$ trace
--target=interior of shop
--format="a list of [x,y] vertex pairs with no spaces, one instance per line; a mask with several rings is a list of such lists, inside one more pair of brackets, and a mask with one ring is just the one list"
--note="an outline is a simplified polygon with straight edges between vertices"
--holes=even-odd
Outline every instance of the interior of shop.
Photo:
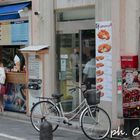
[[0,54],[1,58],[0,59],[2,60],[3,64],[6,69],[7,73],[8,71],[12,71],[15,72],[13,71],[17,72],[19,70],[15,69],[14,68],[16,64],[15,61],[18,61],[14,59],[16,59],[15,57],[17,54],[19,58],[21,56],[23,57],[19,59],[23,59],[21,60],[24,61],[24,62],[21,63],[23,63],[21,69],[20,67],[19,72],[23,72],[24,71],[23,68],[25,64],[25,58],[24,57],[20,52],[19,49],[22,47],[19,45],[15,45],[17,46],[10,45],[12,46],[1,46],[0,49]]
[[5,82],[7,89],[6,93],[4,96],[4,100],[5,110],[14,111],[22,112],[25,113],[26,111],[26,91],[25,87],[26,81],[25,62],[25,59],[22,53],[18,50],[24,46],[16,45],[10,45],[6,46],[6,45],[0,47],[0,60],[2,61],[5,68],[6,74],[6,84]]

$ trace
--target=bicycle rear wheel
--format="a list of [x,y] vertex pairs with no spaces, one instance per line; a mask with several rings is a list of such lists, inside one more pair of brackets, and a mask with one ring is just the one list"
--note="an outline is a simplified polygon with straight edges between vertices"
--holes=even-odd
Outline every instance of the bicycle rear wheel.
[[[30,117],[31,123],[36,130],[39,131],[40,131],[40,128],[41,122],[46,121],[47,121],[47,116],[58,116],[60,115],[58,109],[49,101],[39,101],[41,102],[37,102],[33,107],[32,106],[31,113]],[[52,128],[54,132],[58,127],[58,124],[52,124]]]
[[87,137],[92,140],[101,140],[108,136],[109,132],[110,134],[111,126],[111,121],[109,117],[109,116],[106,111],[105,112],[102,108],[95,106],[91,106],[89,110],[89,108],[86,109],[82,115],[81,120],[81,126],[82,130]]

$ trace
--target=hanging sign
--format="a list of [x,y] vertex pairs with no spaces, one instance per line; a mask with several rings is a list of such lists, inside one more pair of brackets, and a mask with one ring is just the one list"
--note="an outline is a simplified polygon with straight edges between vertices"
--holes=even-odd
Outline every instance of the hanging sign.
[[102,98],[101,99],[101,100],[108,101],[112,101],[112,25],[111,21],[103,21],[101,22],[96,22],[96,89],[101,91]]

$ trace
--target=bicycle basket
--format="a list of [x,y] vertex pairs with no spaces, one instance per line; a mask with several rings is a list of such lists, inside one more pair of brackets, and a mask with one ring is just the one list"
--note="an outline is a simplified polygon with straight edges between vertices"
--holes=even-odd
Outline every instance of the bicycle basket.
[[89,89],[91,90],[87,90],[85,93],[85,97],[87,101],[88,104],[91,105],[95,105],[100,103],[100,91],[98,91],[95,89]]

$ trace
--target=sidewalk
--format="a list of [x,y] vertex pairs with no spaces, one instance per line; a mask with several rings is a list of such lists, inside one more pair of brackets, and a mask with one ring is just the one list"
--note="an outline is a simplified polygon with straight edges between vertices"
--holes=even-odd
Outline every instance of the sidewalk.
[[[8,111],[4,111],[2,114],[0,111],[0,115],[11,118],[21,120],[30,122],[30,117],[23,113],[14,112]],[[63,128],[68,128],[67,131],[68,129],[72,130],[70,129],[80,130],[81,129],[79,125],[79,122],[74,122],[76,121],[72,122],[72,125],[71,126],[65,125],[60,127]],[[136,139],[125,138],[121,137],[114,137],[112,138],[108,138],[105,140],[140,140],[140,137],[136,138],[137,137],[133,137]]]
[[12,118],[26,121],[30,121],[30,117],[23,113],[13,112],[9,111],[5,111],[1,113],[0,111],[0,115],[7,117],[8,117]]

